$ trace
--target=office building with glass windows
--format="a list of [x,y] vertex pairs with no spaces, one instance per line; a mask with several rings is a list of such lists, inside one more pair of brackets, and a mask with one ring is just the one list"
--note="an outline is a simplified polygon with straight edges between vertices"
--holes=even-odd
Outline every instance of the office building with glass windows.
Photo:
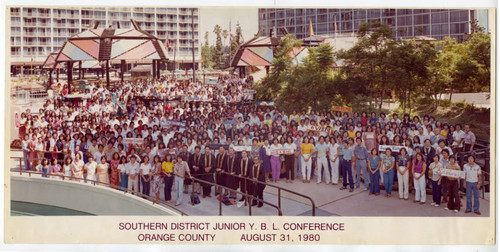
[[[7,12],[10,30],[6,33],[10,38],[10,53],[11,67],[30,66],[41,66],[49,54],[60,49],[67,38],[87,29],[99,22],[98,27],[105,28],[110,26],[117,28],[119,22],[120,28],[133,28],[130,19],[136,20],[140,28],[159,38],[165,46],[167,40],[169,40],[168,58],[172,63],[175,55],[177,69],[192,69],[192,24],[191,17],[194,17],[194,39],[195,59],[198,65],[201,60],[199,44],[199,11],[195,7],[193,14],[190,8],[175,8],[143,7],[139,8],[131,7],[109,7],[105,8],[89,7],[72,8],[68,7],[39,8],[35,7],[10,7]],[[173,68],[171,62],[168,68]]]
[[389,25],[392,29],[393,35],[395,39],[401,39],[419,36],[431,37],[441,41],[446,37],[454,38],[459,42],[463,41],[471,31],[470,20],[477,19],[479,25],[488,31],[488,10],[456,9],[341,9],[299,8],[261,8],[258,12],[259,28],[263,28],[268,36],[273,28],[285,28],[290,33],[295,34],[296,38],[302,38],[307,37],[308,28],[310,21],[313,25],[314,33],[317,35],[352,34],[358,30],[361,23],[369,23],[378,22]]

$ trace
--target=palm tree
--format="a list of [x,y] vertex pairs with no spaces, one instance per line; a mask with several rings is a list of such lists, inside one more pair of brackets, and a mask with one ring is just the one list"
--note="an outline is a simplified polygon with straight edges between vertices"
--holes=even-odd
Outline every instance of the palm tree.
[[229,34],[228,30],[224,30],[223,29],[222,34],[224,38],[224,45],[225,47],[226,40],[229,35]]
[[214,26],[214,30],[213,31],[216,35],[220,35],[221,33],[221,29],[220,24],[219,26],[218,24]]

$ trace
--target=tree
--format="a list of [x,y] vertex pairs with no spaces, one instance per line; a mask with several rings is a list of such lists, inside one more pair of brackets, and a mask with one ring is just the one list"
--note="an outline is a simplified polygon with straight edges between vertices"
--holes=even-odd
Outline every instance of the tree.
[[217,63],[216,67],[220,68],[220,64],[222,59],[223,52],[223,48],[221,35],[222,31],[220,25],[219,26],[218,24],[214,26],[214,30],[213,31],[216,35],[217,37],[216,41],[215,52],[213,61]]
[[262,100],[267,101],[275,100],[278,95],[278,93],[287,82],[291,73],[292,62],[293,58],[289,54],[292,49],[296,47],[300,47],[302,45],[302,41],[294,38],[292,34],[288,34],[281,39],[277,47],[270,70],[268,75],[261,80],[255,87],[257,92],[257,97]]
[[387,25],[376,22],[371,24],[365,23],[361,23],[357,33],[358,41],[352,48],[346,51],[340,49],[338,56],[346,65],[345,73],[351,76],[362,80],[361,85],[368,85],[369,92],[379,90],[380,97],[379,108],[382,107],[384,96],[388,82],[388,77],[390,69],[392,63],[390,53],[396,44],[393,38],[391,29]]
[[214,46],[210,46],[208,40],[209,32],[207,31],[204,36],[205,40],[204,44],[201,48],[201,53],[203,68],[209,68],[207,69],[215,68],[213,67],[217,64],[213,61],[214,58],[215,48]]

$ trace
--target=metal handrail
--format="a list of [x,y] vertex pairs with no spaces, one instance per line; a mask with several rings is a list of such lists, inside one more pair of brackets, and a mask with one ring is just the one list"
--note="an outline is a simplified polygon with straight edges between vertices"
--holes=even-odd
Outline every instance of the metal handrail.
[[[197,178],[194,176],[208,175],[206,174],[196,174],[190,178],[192,179],[192,180],[202,184],[209,184],[211,185],[219,188],[219,215],[222,216],[222,189],[224,189],[228,190],[237,194],[241,194],[242,196],[247,197],[245,201],[249,198],[253,199],[251,200],[256,200],[263,203],[273,207],[277,209],[279,217],[283,215],[282,214],[281,208],[273,204],[263,200],[259,199],[252,195],[247,194],[225,186],[212,182]],[[251,210],[252,206],[249,201],[249,216],[253,215],[252,214]],[[192,183],[192,195],[194,195],[194,189],[195,183]],[[246,187],[246,183],[245,181],[245,185]]]
[[[311,202],[312,210],[312,216],[315,216],[315,204],[314,200],[310,197],[306,195],[298,193],[288,189],[275,185],[269,184],[265,182],[260,181],[256,181],[258,183],[278,189],[278,205],[281,209],[281,190],[285,191],[290,193],[307,199]],[[251,179],[247,177],[244,177],[240,175],[231,174],[226,172],[227,171],[222,171],[222,173],[233,176],[234,177],[247,180],[251,180]],[[252,180],[254,183],[255,181]]]
[[[31,178],[31,174],[35,174],[46,175],[48,179],[51,176],[56,177],[60,177],[64,181],[65,178],[79,181],[82,180],[85,182],[90,181],[94,186],[97,184],[104,185],[124,191],[124,193],[129,193],[133,195],[135,195],[139,197],[146,198],[154,204],[159,204],[155,202],[160,202],[165,206],[176,211],[182,215],[183,216],[187,216],[188,214],[176,208],[169,205],[168,205],[166,201],[149,196],[123,187],[107,183],[94,180],[90,180],[85,178],[80,178],[76,177],[57,174],[46,173],[35,171],[23,170],[21,168],[19,172],[22,176],[22,173],[28,173]],[[14,172],[18,172],[17,170],[12,169],[9,171]]]

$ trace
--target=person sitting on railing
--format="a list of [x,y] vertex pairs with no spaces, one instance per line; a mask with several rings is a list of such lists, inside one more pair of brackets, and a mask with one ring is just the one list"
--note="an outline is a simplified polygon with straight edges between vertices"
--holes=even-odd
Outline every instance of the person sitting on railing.
[[58,160],[54,158],[51,162],[52,163],[49,168],[49,172],[50,174],[63,176],[66,175],[62,172],[62,168],[61,165],[56,161]]
[[88,159],[88,161],[84,166],[87,176],[86,174],[86,180],[97,181],[96,176],[97,162],[93,159],[94,158],[89,156]]
[[49,171],[49,163],[48,159],[43,159],[40,164],[36,167],[36,171],[39,172],[43,173],[42,177],[48,177],[47,175]]

